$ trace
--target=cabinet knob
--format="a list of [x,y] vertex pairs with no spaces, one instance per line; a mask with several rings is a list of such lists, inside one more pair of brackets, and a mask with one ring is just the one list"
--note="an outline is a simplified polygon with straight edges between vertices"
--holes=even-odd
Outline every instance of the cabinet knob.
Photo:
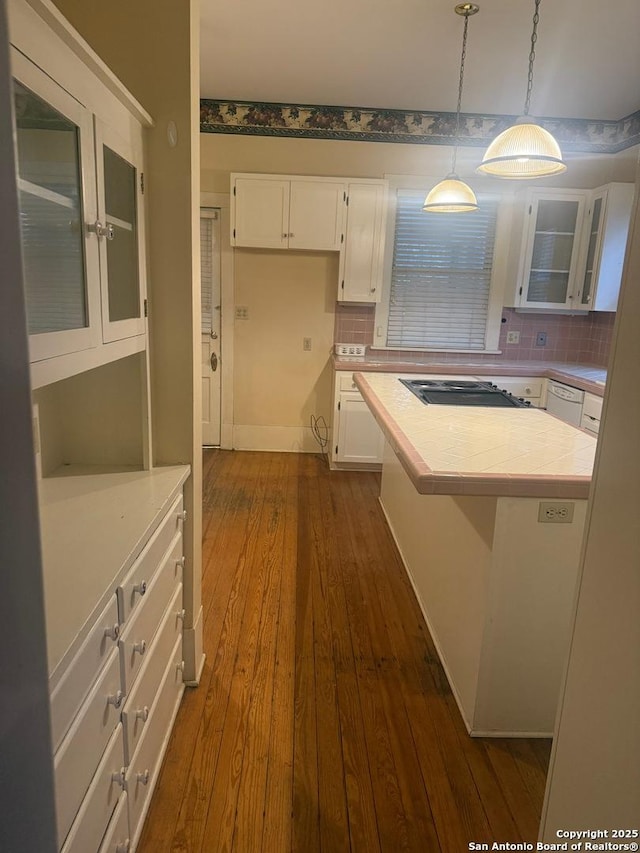
[[137,709],[135,713],[135,717],[145,722],[148,720],[149,714],[149,710],[148,706],[145,706],[141,709]]
[[99,237],[104,237],[109,240],[113,240],[115,236],[114,227],[112,224],[104,224],[97,219],[96,222],[87,224],[87,229],[90,233],[94,233]]
[[138,652],[141,656],[145,654],[147,647],[146,640],[141,640],[143,641],[138,642],[133,645],[133,651]]
[[185,556],[181,556],[176,562],[176,568],[180,567],[180,568],[184,569],[186,564],[186,560]]
[[183,673],[184,673],[185,669],[185,661],[183,660],[178,664],[177,665],[177,670]]
[[123,697],[123,693],[120,689],[114,694],[112,694],[107,697],[107,704],[110,704],[114,706],[114,708],[119,709],[122,703]]
[[183,521],[184,523],[187,519],[188,515],[187,510],[183,510],[179,515],[179,520]]
[[186,611],[185,609],[181,609],[181,610],[177,612],[177,618],[184,622],[184,621],[186,617]]
[[112,781],[116,782],[120,787],[124,788],[125,784],[125,778],[126,768],[122,766],[119,771],[111,773],[111,777]]
[[293,238],[295,236],[293,232],[292,234],[291,231],[288,235],[289,238]]
[[377,292],[376,291],[376,287],[372,287],[370,292],[373,293]]
[[143,785],[147,785],[150,777],[150,773],[149,769],[145,769],[142,773],[137,773],[136,776],[137,781]]
[[282,239],[286,239],[288,236],[288,234],[286,233],[282,233]]
[[118,843],[115,849],[115,853],[130,853],[130,839],[126,838],[123,842]]
[[144,596],[147,590],[147,586],[146,581],[143,580],[138,584],[133,587],[134,593],[138,593],[140,596]]
[[120,632],[120,628],[118,623],[114,623],[114,625],[109,627],[105,628],[104,632],[104,636],[114,641],[116,641],[119,637]]

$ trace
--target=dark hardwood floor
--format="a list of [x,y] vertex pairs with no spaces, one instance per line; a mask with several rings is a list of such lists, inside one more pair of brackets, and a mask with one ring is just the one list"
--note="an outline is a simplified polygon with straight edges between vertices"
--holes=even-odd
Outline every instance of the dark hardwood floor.
[[469,842],[536,841],[551,742],[531,740],[472,739],[467,734],[419,608],[378,503],[379,476],[370,472],[330,472],[319,455],[211,451],[205,452],[203,560],[204,643],[207,660],[199,688],[186,690],[138,849],[140,853],[236,851],[242,853],[418,851],[424,853],[467,851]]

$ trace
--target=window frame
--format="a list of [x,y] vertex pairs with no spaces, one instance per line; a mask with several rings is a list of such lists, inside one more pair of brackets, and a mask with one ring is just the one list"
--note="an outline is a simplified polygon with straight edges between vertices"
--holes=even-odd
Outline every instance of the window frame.
[[370,349],[397,352],[429,352],[479,354],[501,354],[498,346],[508,271],[514,203],[514,190],[499,192],[494,183],[483,180],[474,180],[473,185],[478,196],[490,197],[498,201],[494,246],[485,331],[485,346],[481,349],[410,347],[393,347],[386,344],[389,316],[389,305],[391,290],[391,281],[395,241],[396,215],[398,190],[410,190],[424,192],[425,196],[440,179],[426,176],[385,176],[389,181],[388,204],[382,288],[381,298],[375,308],[374,341]]

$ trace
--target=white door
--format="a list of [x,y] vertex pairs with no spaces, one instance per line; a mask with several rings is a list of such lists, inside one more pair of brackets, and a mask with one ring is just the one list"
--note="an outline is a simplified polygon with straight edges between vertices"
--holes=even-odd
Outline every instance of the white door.
[[202,208],[200,220],[201,254],[202,354],[202,436],[203,446],[220,446],[221,402],[221,376],[220,363],[221,341],[221,326],[220,319],[221,295],[220,211],[216,209]]

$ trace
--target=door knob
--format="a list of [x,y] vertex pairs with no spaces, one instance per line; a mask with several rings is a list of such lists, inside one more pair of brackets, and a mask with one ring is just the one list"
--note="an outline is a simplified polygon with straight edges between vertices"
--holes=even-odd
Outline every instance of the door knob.
[[218,363],[218,358],[216,354],[217,353],[211,353],[210,360],[211,368],[214,373],[217,369]]

